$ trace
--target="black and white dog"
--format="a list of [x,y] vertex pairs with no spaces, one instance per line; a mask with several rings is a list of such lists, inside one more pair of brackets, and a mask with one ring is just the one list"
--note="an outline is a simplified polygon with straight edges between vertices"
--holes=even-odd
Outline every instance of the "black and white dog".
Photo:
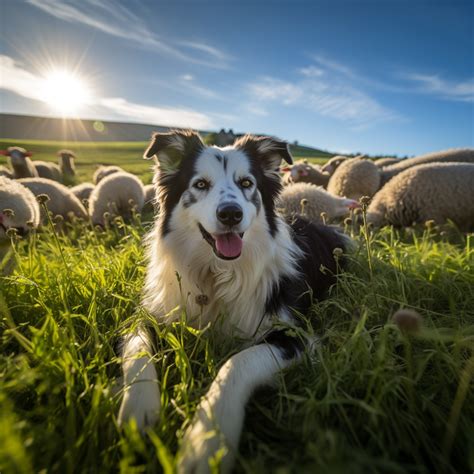
[[[348,243],[347,238],[328,227],[314,225],[298,217],[289,224],[276,212],[275,203],[281,189],[279,170],[282,160],[292,163],[287,143],[268,137],[244,136],[230,146],[223,148],[205,146],[199,135],[189,130],[155,134],[144,158],[156,157],[158,162],[155,179],[160,215],[147,239],[149,263],[142,305],[161,322],[177,321],[184,306],[189,324],[199,327],[215,321],[219,315],[224,315],[223,331],[245,337],[254,342],[225,363],[199,406],[193,423],[183,439],[180,467],[181,472],[205,472],[209,470],[208,459],[215,454],[224,439],[228,450],[221,463],[222,471],[230,470],[240,435],[246,403],[255,387],[271,382],[276,373],[301,357],[306,345],[294,332],[275,328],[275,323],[296,324],[294,312],[303,313],[309,309],[312,298],[322,298],[334,279],[337,267],[332,251],[338,247],[344,250]],[[143,330],[133,334],[125,341],[123,353],[124,395],[119,414],[119,423],[134,417],[140,429],[157,421],[160,409],[160,396],[156,372],[150,357],[153,351],[150,336]],[[207,304],[203,307],[198,298],[206,295]]]

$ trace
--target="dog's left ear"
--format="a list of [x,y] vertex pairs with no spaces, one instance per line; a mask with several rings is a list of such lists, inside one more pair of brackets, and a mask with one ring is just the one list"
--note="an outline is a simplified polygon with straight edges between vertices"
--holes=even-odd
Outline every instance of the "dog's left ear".
[[164,133],[157,132],[153,136],[150,144],[146,150],[143,157],[145,159],[151,159],[156,156],[160,167],[164,171],[168,173],[177,171],[182,161],[187,157],[194,153],[199,153],[205,146],[197,132],[176,130]]
[[278,171],[282,161],[283,160],[290,165],[293,164],[293,159],[289,150],[289,144],[285,142],[272,137],[247,135],[235,141],[234,146],[241,149],[251,157],[257,159],[260,163],[265,172],[269,172],[273,173]]

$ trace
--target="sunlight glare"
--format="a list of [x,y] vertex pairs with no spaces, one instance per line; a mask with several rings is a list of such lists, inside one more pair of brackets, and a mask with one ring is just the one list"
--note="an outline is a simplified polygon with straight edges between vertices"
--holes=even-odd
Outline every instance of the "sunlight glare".
[[78,111],[89,103],[91,96],[91,92],[85,81],[68,71],[64,70],[55,70],[46,75],[43,80],[41,86],[41,96],[43,101],[56,111],[60,112],[62,116],[66,116],[77,113]]

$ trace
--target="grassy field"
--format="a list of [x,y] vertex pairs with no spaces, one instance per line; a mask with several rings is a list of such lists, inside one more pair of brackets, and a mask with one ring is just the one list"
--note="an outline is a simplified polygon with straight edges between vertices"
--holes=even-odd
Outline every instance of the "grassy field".
[[[351,258],[350,272],[341,275],[329,299],[314,306],[307,328],[322,337],[317,352],[281,376],[276,388],[259,390],[249,405],[237,463],[237,472],[381,472],[394,473],[471,472],[474,465],[474,392],[471,385],[474,368],[474,238],[453,234],[441,236],[432,229],[401,233],[388,229],[369,235],[370,261],[363,231],[354,234],[360,248]],[[156,328],[159,348],[156,359],[162,390],[162,413],[159,425],[142,440],[131,425],[121,432],[115,423],[121,393],[117,380],[121,373],[116,347],[138,303],[144,275],[144,258],[140,238],[149,224],[145,223],[106,233],[78,229],[56,241],[50,232],[34,234],[30,241],[15,242],[16,272],[1,281],[0,306],[1,322],[0,379],[0,472],[171,472],[182,428],[188,424],[199,399],[223,362],[236,348],[218,341],[210,329],[195,331],[183,324]],[[424,319],[423,329],[415,335],[404,335],[390,320],[392,313],[403,306],[417,309]]]
[[[399,231],[389,228],[374,232],[347,224],[345,229],[357,242],[357,250],[350,257],[349,271],[338,276],[339,282],[325,302],[316,303],[303,326],[320,336],[320,346],[301,363],[280,375],[276,387],[259,390],[249,404],[235,471],[255,473],[471,473],[474,467],[474,237],[463,235],[450,228],[423,227]],[[14,273],[0,280],[0,473],[173,472],[179,440],[200,399],[221,365],[237,348],[228,341],[222,342],[209,327],[198,332],[182,323],[169,327],[158,326],[156,363],[160,380],[162,410],[159,424],[142,439],[132,425],[119,430],[116,420],[120,399],[120,363],[117,346],[139,302],[145,269],[141,238],[151,224],[147,218],[132,225],[102,233],[76,224],[67,236],[55,236],[50,228],[25,240],[13,241]],[[145,144],[72,145],[81,158],[80,176],[89,179],[96,160],[119,165],[147,178],[149,164],[140,159]],[[423,316],[423,326],[416,334],[403,334],[390,318],[399,308],[413,308]],[[57,144],[25,144],[44,160],[58,148]]]
[[[152,176],[150,170],[153,162],[142,159],[143,153],[149,142],[63,142],[28,140],[18,140],[0,139],[0,149],[5,149],[10,146],[21,146],[33,152],[32,160],[40,160],[57,162],[56,152],[63,148],[71,149],[77,154],[76,164],[77,182],[91,181],[93,173],[98,165],[117,165],[122,167],[127,171],[132,172],[138,176],[147,184],[151,182]],[[313,150],[307,147],[291,146],[295,159],[305,158],[314,163],[323,163],[332,155],[319,151],[315,155]],[[7,165],[7,157],[0,155],[0,165]]]

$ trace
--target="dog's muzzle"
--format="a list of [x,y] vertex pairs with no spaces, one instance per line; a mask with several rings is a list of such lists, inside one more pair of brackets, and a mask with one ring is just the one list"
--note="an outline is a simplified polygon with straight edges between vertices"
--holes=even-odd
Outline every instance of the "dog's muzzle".
[[243,240],[244,233],[237,233],[231,232],[212,235],[199,223],[199,228],[203,237],[212,248],[217,257],[224,260],[232,260],[237,259],[241,255],[243,244]]

